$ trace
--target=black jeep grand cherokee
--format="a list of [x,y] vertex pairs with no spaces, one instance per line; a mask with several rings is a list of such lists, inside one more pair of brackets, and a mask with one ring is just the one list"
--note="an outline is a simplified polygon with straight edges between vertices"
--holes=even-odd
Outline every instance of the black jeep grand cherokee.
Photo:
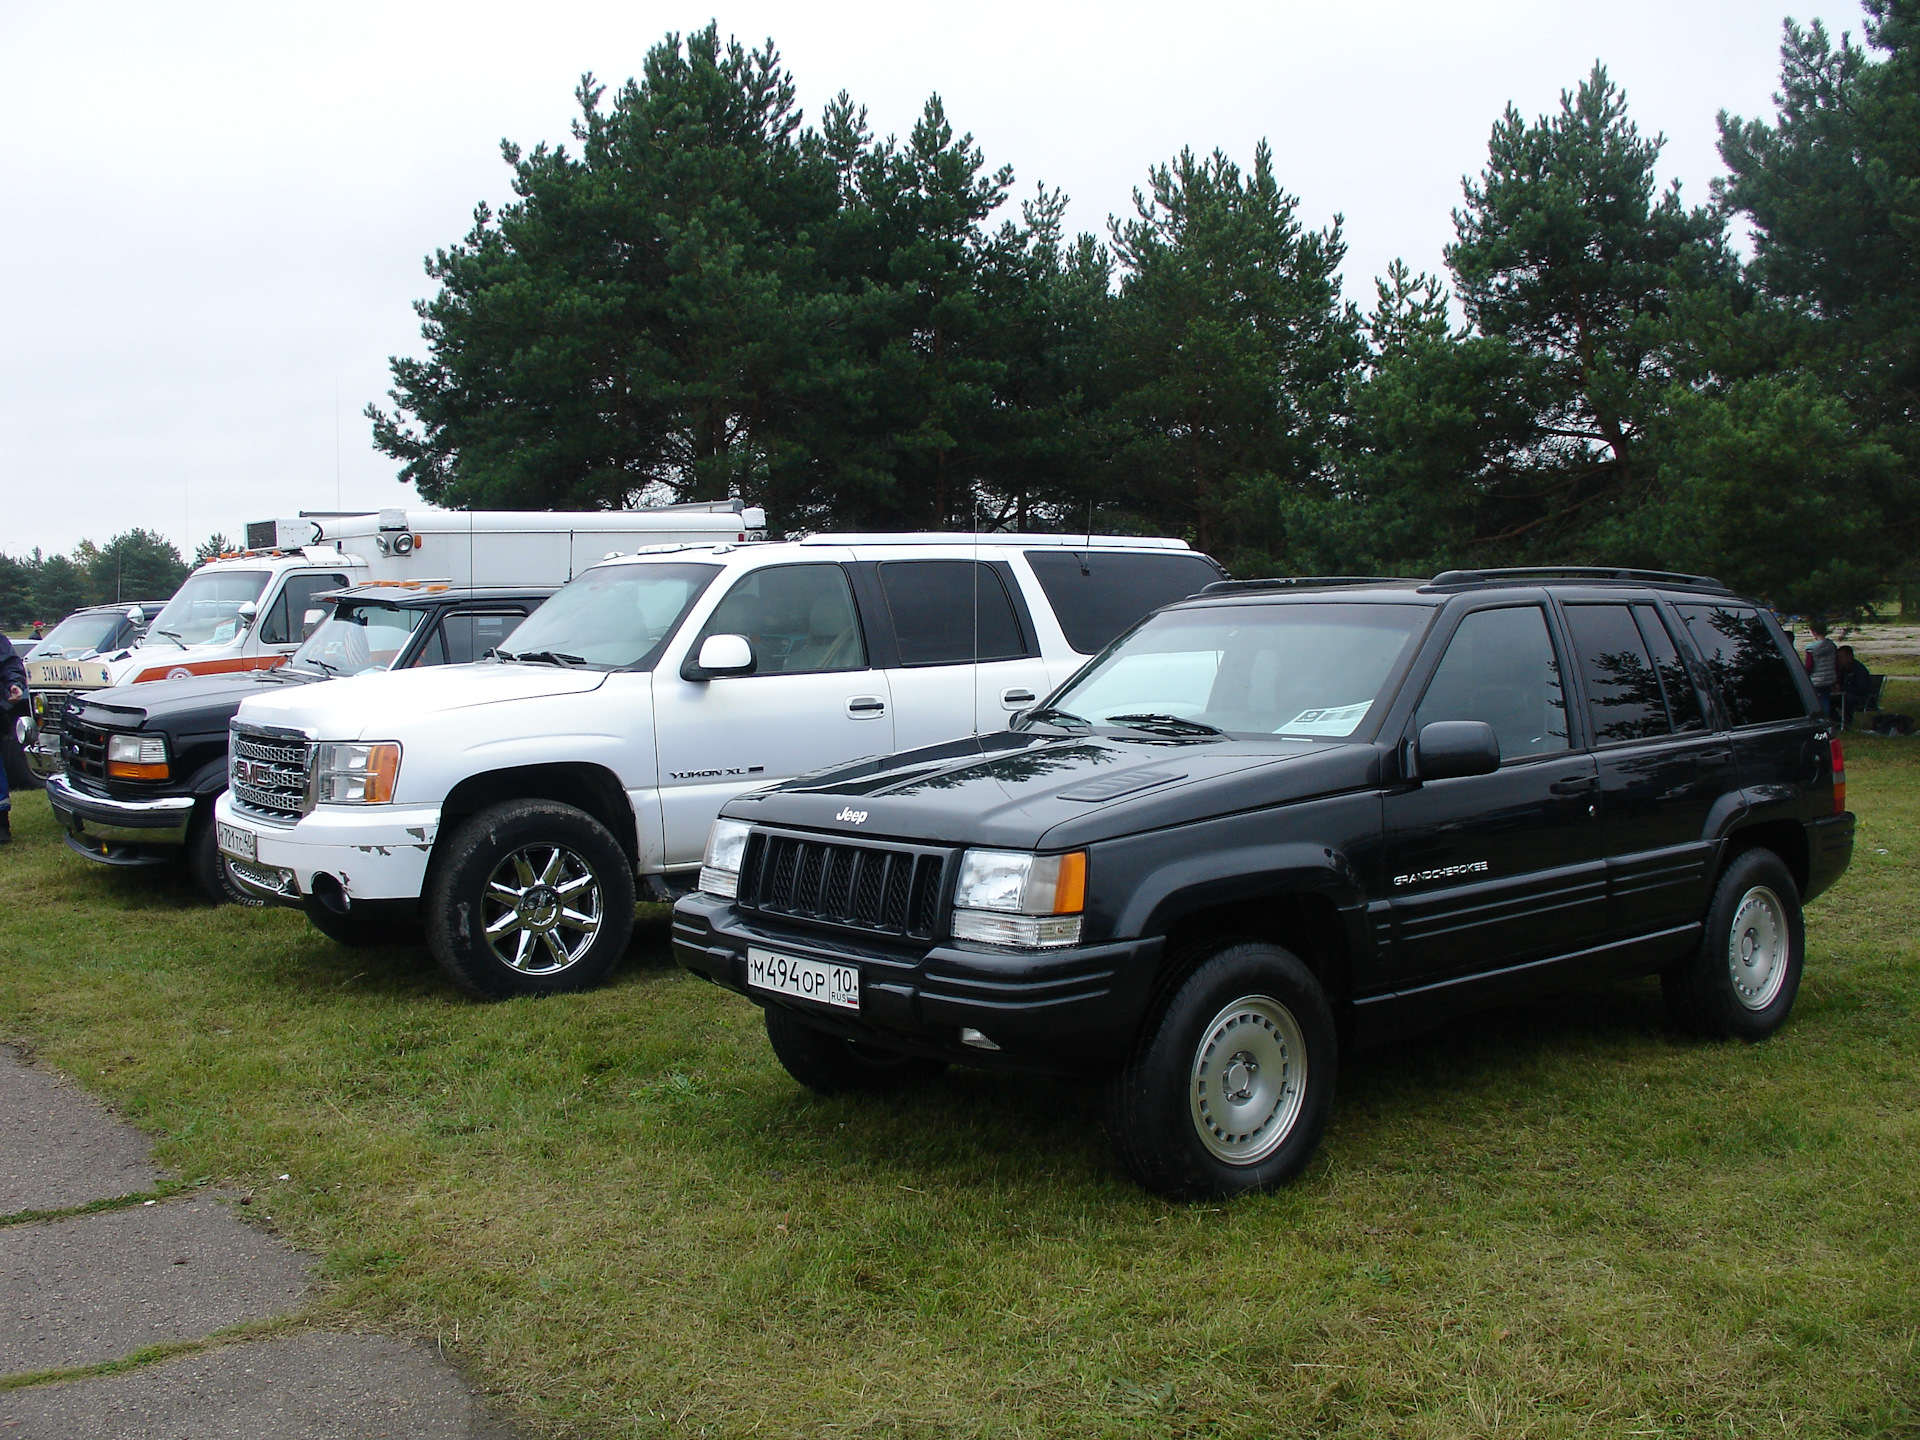
[[1840,745],[1771,615],[1703,578],[1621,570],[1449,572],[1423,581],[1223,582],[1147,618],[1007,732],[836,768],[732,801],[715,824],[700,889],[675,907],[674,944],[682,964],[761,1003],[776,1055],[814,1090],[890,1089],[959,1062],[1104,1080],[1110,1140],[1137,1181],[1167,1194],[1228,1193],[1284,1182],[1302,1170],[1326,1127],[1340,1046],[1376,1043],[1475,1009],[1611,976],[1658,972],[1675,1019],[1696,1033],[1760,1040],[1784,1023],[1800,983],[1803,905],[1845,871],[1853,848]]

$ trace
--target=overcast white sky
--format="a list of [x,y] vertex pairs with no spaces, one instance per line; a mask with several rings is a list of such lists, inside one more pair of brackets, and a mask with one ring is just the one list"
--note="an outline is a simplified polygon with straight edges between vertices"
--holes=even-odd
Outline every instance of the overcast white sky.
[[8,206],[0,240],[0,552],[61,551],[139,525],[182,544],[298,509],[418,503],[370,444],[362,407],[385,396],[389,355],[422,353],[410,302],[429,293],[421,257],[464,234],[475,202],[510,197],[497,141],[565,141],[579,73],[624,81],[665,31],[695,29],[712,17],[746,42],[777,41],[810,118],[842,87],[868,106],[876,131],[905,133],[932,91],[996,164],[1014,165],[1017,197],[1041,180],[1071,195],[1070,225],[1101,232],[1151,166],[1184,146],[1225,149],[1244,164],[1263,135],[1308,224],[1346,216],[1348,294],[1367,304],[1374,277],[1395,257],[1438,271],[1462,175],[1480,170],[1490,127],[1509,100],[1532,118],[1602,59],[1627,92],[1634,120],[1669,139],[1661,170],[1696,204],[1717,172],[1715,112],[1770,116],[1783,15],[1859,33],[1857,4],[1771,0],[1403,0],[1161,4],[980,0],[970,6],[749,0],[722,8],[595,0],[537,6],[468,0],[49,5],[0,0],[0,188]]

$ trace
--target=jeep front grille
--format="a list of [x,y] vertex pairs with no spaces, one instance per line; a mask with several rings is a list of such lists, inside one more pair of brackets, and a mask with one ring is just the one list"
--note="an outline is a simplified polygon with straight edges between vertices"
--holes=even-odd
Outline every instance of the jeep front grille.
[[910,939],[931,939],[938,933],[947,854],[942,851],[876,844],[852,844],[755,829],[744,852],[736,903],[745,909]]
[[282,822],[297,821],[305,811],[313,746],[308,742],[235,727],[229,739],[229,790],[238,806],[261,818]]

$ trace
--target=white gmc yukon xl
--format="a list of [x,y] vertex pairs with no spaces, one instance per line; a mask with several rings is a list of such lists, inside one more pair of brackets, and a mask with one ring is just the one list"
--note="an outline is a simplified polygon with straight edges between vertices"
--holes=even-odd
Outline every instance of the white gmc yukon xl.
[[321,931],[346,944],[369,944],[423,931],[437,960],[456,984],[483,998],[584,989],[605,976],[629,941],[637,893],[658,899],[694,885],[714,814],[735,793],[833,764],[1002,728],[1145,614],[1223,577],[1215,563],[1176,540],[999,535],[821,535],[797,542],[682,547],[608,559],[566,585],[511,636],[509,649],[480,664],[371,674],[247,699],[231,724],[228,790],[217,805],[218,841],[236,884],[274,902],[302,908]]

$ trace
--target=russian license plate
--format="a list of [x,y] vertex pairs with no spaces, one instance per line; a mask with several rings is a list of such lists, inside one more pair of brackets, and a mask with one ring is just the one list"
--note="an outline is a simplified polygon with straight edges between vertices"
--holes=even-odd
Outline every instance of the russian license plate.
[[219,850],[238,859],[257,863],[257,836],[252,832],[224,822],[217,822],[217,841]]
[[860,1009],[859,974],[857,967],[788,956],[756,948],[748,948],[747,980],[750,987],[856,1011]]

